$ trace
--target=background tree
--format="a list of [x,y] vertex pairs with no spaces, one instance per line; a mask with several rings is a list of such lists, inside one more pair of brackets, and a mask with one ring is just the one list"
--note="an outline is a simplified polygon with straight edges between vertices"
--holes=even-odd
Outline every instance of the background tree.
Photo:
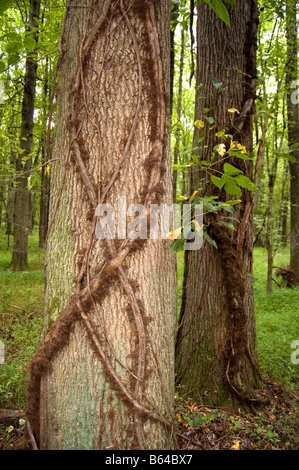
[[40,6],[40,1],[31,0],[28,24],[28,32],[32,34],[29,36],[33,41],[30,46],[30,50],[27,55],[24,82],[24,89],[22,107],[22,120],[21,124],[19,152],[16,163],[16,170],[19,174],[18,180],[15,192],[14,211],[14,240],[12,262],[12,268],[15,270],[23,270],[28,268],[28,214],[30,201],[28,187],[28,172],[31,167],[34,118],[35,91],[37,75],[37,62],[34,50],[38,37],[36,29],[38,25],[35,20],[39,18]]
[[299,125],[298,102],[298,93],[296,93],[296,86],[298,90],[298,58],[297,35],[297,20],[296,16],[297,10],[297,0],[286,1],[286,27],[287,49],[286,78],[287,102],[288,130],[288,137],[292,160],[290,163],[290,196],[291,212],[290,216],[291,220],[290,247],[290,267],[294,271],[297,283],[299,283]]
[[[256,83],[256,56],[258,17],[258,10],[255,1],[241,1],[238,8],[233,6],[229,8],[231,28],[219,20],[209,6],[198,3],[197,44],[197,66],[195,120],[198,124],[195,129],[193,147],[201,147],[195,153],[200,164],[190,167],[191,191],[201,190],[201,199],[204,203],[204,208],[216,212],[209,203],[216,198],[221,205],[231,198],[238,202],[233,213],[229,202],[227,218],[220,213],[208,215],[203,219],[207,228],[206,239],[201,250],[185,252],[185,268],[182,301],[176,349],[176,366],[177,382],[189,396],[215,404],[223,403],[227,397],[228,391],[239,400],[258,400],[257,390],[261,385],[256,348],[255,323],[251,274],[253,241],[252,222],[252,195],[250,181],[252,174],[252,162],[251,158],[254,103]],[[213,184],[205,169],[207,165]]]

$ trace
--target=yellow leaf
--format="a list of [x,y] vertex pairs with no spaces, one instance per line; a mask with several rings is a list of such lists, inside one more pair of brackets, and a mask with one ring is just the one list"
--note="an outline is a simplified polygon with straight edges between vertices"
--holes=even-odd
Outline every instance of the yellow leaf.
[[179,200],[183,200],[183,201],[187,200],[187,197],[181,195],[179,196],[178,197]]
[[181,234],[181,227],[177,229],[176,230],[169,233],[168,236],[169,240],[172,241],[173,241],[178,238]]
[[246,154],[247,153],[246,148],[246,147],[240,144],[239,145],[238,143],[237,148],[240,149],[242,154]]
[[240,112],[235,108],[230,108],[229,107],[228,112],[232,113],[236,113],[240,114]]
[[240,441],[238,439],[233,446],[232,445],[231,450],[239,450],[240,445]]
[[224,156],[226,152],[226,148],[225,144],[222,143],[221,145],[220,143],[217,149],[217,151],[220,156]]
[[195,227],[197,231],[201,231],[203,227],[203,226],[204,225],[200,226],[197,220],[195,220],[197,219],[193,220]]
[[197,120],[195,123],[196,127],[198,127],[200,129],[204,127],[204,122],[201,120]]
[[183,423],[183,419],[182,419],[181,415],[177,415],[177,419],[180,424]]
[[46,167],[46,172],[49,176],[50,171],[50,167],[48,164]]
[[236,148],[235,147],[235,143],[236,142],[232,141],[230,143],[230,149]]

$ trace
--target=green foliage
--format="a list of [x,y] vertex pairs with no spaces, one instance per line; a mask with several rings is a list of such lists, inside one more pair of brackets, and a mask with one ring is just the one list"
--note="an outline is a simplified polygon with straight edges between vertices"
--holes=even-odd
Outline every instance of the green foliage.
[[[298,338],[299,304],[299,288],[290,289],[285,287],[279,287],[275,282],[270,297],[266,292],[267,254],[265,249],[257,247],[254,251],[254,277],[255,305],[258,349],[259,357],[262,373],[272,379],[283,382],[287,387],[298,388],[299,384],[298,365],[291,362],[291,355],[293,351],[291,347],[291,343]],[[288,248],[278,250],[273,263],[277,266],[288,263],[289,257]]]

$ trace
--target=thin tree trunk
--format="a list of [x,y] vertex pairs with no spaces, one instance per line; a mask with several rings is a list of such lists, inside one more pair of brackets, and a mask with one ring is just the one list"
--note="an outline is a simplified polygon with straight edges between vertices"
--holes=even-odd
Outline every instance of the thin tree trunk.
[[[33,137],[34,115],[35,91],[37,75],[37,64],[34,51],[27,54],[24,82],[24,89],[22,107],[22,119],[20,137],[20,147],[21,151],[17,159],[16,170],[20,175],[18,179],[15,192],[14,213],[14,240],[12,262],[12,268],[15,270],[24,270],[28,268],[28,233],[30,229],[28,226],[28,216],[29,200],[28,181],[29,171],[31,167],[31,156]],[[40,6],[40,1],[31,0],[28,27],[28,31],[30,31],[38,26],[34,18],[39,18]],[[37,41],[37,33],[33,31],[32,36]]]
[[174,367],[174,342],[176,318],[176,258],[170,251],[168,240],[97,240],[94,232],[99,219],[95,215],[97,204],[107,203],[116,210],[117,217],[127,212],[118,210],[119,196],[126,198],[128,209],[132,203],[140,203],[146,207],[155,202],[172,203],[172,186],[169,135],[169,72],[170,40],[169,36],[170,2],[102,1],[100,10],[96,1],[76,0],[66,12],[64,43],[68,46],[61,62],[59,95],[53,156],[62,160],[52,166],[51,181],[50,219],[47,245],[44,332],[40,346],[31,362],[29,389],[26,411],[41,449],[173,449],[175,440],[173,427]]
[[[253,234],[252,225],[252,193],[243,189],[242,202],[236,206],[234,215],[239,221],[233,232],[219,223],[219,216],[208,215],[204,220],[208,227],[208,233],[216,241],[218,249],[204,241],[200,251],[185,251],[185,267],[182,303],[176,349],[176,367],[177,381],[183,388],[184,393],[206,403],[221,404],[231,396],[240,401],[261,399],[257,391],[261,385],[256,348],[255,321],[251,273],[252,267]],[[219,130],[233,135],[233,140],[244,145],[250,154],[252,148],[253,110],[256,81],[256,38],[258,22],[258,10],[255,1],[242,0],[237,7],[229,7],[231,22],[230,29],[216,17],[210,6],[198,4],[197,69],[197,92],[195,112],[195,120],[205,121],[205,108],[210,110],[208,116],[216,119],[213,127],[208,121],[205,125],[205,138],[199,159],[209,162],[215,146],[221,142],[214,134]],[[193,165],[190,172],[191,192],[203,188],[202,196],[217,196],[221,201],[232,197],[212,185],[202,167]],[[240,169],[244,175],[252,179],[252,163],[234,158],[224,160]],[[195,128],[193,147],[198,147],[198,138],[202,130]],[[214,87],[211,76],[222,82],[222,91]],[[214,152],[214,169],[222,172],[222,163],[216,165],[218,154]],[[235,108],[239,111],[234,120],[230,118],[229,108]],[[243,72],[242,76],[236,72],[236,64]],[[205,101],[197,98],[204,95]],[[230,142],[223,141],[227,147]]]
[[47,122],[47,112],[49,107],[48,105],[49,81],[48,58],[46,62],[44,78],[43,101],[44,102],[43,113],[43,126],[44,130],[42,135],[41,152],[42,157],[41,180],[40,206],[39,223],[39,247],[45,247],[47,233],[48,229],[49,215],[49,207],[50,185],[50,178],[49,171],[50,167],[45,165],[48,157],[47,152],[46,126]]
[[280,241],[282,246],[285,247],[287,243],[287,237],[288,215],[289,193],[286,189],[288,181],[289,171],[289,163],[285,162],[283,171],[283,175],[281,193],[281,200],[279,212],[280,230]]
[[286,26],[287,48],[286,81],[287,103],[288,127],[288,133],[289,147],[292,151],[291,155],[293,160],[290,163],[290,204],[291,208],[290,221],[290,266],[294,271],[297,283],[299,284],[299,124],[298,101],[295,88],[298,88],[298,62],[297,57],[298,53],[297,46],[297,23],[296,18],[297,4],[297,0],[291,0],[286,3]]
[[[267,160],[268,182],[268,202],[267,211],[266,234],[266,247],[268,256],[267,277],[267,293],[271,295],[272,289],[272,281],[273,259],[273,233],[272,235],[273,227],[273,211],[272,213],[274,190],[277,174],[279,152],[281,152],[284,138],[285,124],[284,120],[283,132],[279,146],[278,143],[278,137],[277,133],[278,123],[278,116],[276,111],[274,122],[273,135],[273,160],[271,165],[270,163],[269,152],[269,148],[267,148]],[[277,76],[277,91],[274,100],[273,108],[278,110],[278,104],[279,92],[281,85],[281,79],[280,81]],[[284,115],[284,108],[285,98],[283,98],[283,117]]]
[[[176,127],[175,136],[174,159],[173,161],[174,165],[177,165],[179,158],[180,147],[182,128],[181,124],[182,102],[183,75],[184,64],[185,42],[185,37],[184,30],[182,27],[181,32],[181,39],[180,56],[179,79],[178,93],[177,108],[177,119],[178,123]],[[173,200],[176,201],[177,181],[177,173],[178,173],[176,168],[174,168],[173,173]]]

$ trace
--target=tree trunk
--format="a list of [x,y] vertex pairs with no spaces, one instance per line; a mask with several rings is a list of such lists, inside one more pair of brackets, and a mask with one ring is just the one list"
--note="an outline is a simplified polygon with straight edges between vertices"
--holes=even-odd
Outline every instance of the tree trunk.
[[[176,348],[176,378],[185,393],[197,400],[218,405],[227,401],[230,396],[242,401],[259,399],[256,391],[261,385],[257,359],[253,294],[251,273],[252,269],[253,236],[252,223],[252,193],[243,189],[241,200],[232,215],[239,220],[234,231],[218,223],[221,215],[207,215],[204,219],[209,234],[217,244],[217,249],[205,240],[200,251],[185,251],[185,268],[182,301]],[[238,8],[230,6],[231,29],[219,20],[209,6],[198,4],[197,57],[197,77],[195,119],[205,121],[205,117],[214,117],[214,125],[207,121],[205,125],[205,139],[199,155],[201,160],[210,161],[215,145],[223,142],[228,148],[231,141],[218,139],[214,133],[224,130],[233,136],[233,140],[245,146],[248,154],[252,151],[252,118],[256,81],[255,59],[256,55],[256,36],[258,24],[258,11],[255,1],[242,0]],[[202,196],[216,196],[222,201],[234,198],[214,186],[202,167],[193,165],[190,172],[191,192],[203,188]],[[239,168],[246,177],[252,177],[252,161],[230,157],[223,160]],[[223,165],[218,154],[214,152],[214,165],[210,168],[223,172]],[[198,137],[203,130],[195,127],[193,147],[199,147]],[[214,86],[210,76],[217,78],[218,88]],[[232,115],[227,111],[235,107],[239,112]],[[205,101],[198,98],[205,95]]]
[[[22,107],[22,119],[20,135],[20,147],[21,151],[17,159],[16,166],[16,170],[20,175],[18,179],[15,191],[14,214],[14,240],[12,262],[12,268],[15,270],[24,270],[28,268],[28,232],[30,228],[28,224],[29,193],[28,188],[28,172],[31,167],[31,156],[33,136],[35,95],[35,90],[37,75],[37,64],[34,51],[27,54],[25,75],[24,80],[24,89]],[[40,6],[40,1],[31,0],[28,27],[28,31],[30,31],[38,26],[34,18],[39,18]],[[37,42],[37,33],[33,31],[32,36]]]
[[[177,124],[175,132],[174,160],[173,161],[174,165],[178,164],[180,148],[181,137],[182,129],[181,123],[182,103],[183,74],[184,63],[185,41],[184,29],[181,27],[181,37],[180,56],[179,79],[178,93],[177,108]],[[177,181],[177,171],[176,167],[173,171],[173,200],[176,201]]]
[[40,204],[39,227],[39,247],[45,247],[48,228],[49,218],[49,208],[50,186],[50,177],[48,171],[48,166],[45,167],[46,159],[47,159],[46,152],[46,142],[45,131],[42,137],[42,163],[43,165],[41,171],[41,183]]
[[60,69],[60,86],[53,152],[53,158],[61,158],[60,162],[54,164],[51,173],[50,217],[47,246],[44,327],[39,348],[31,362],[29,388],[26,411],[41,449],[174,449],[173,409],[174,387],[174,344],[176,317],[176,260],[170,249],[168,240],[96,239],[95,229],[99,219],[95,215],[97,205],[105,203],[116,209],[117,218],[123,214],[118,206],[120,196],[126,199],[127,207],[136,202],[148,208],[150,204],[162,202],[172,204],[172,184],[169,136],[170,2],[160,1],[100,1],[76,0],[66,12],[63,43],[66,47]]
[[287,103],[288,127],[288,133],[289,147],[291,151],[292,160],[290,163],[290,255],[290,266],[293,270],[295,274],[297,284],[299,284],[299,124],[298,101],[298,94],[295,89],[298,89],[299,83],[297,79],[298,67],[298,62],[297,57],[298,53],[297,46],[297,23],[296,18],[297,4],[297,0],[291,0],[286,3],[286,26],[287,48],[286,81]]
[[282,246],[285,247],[287,243],[288,214],[289,194],[287,188],[288,179],[289,173],[289,163],[286,161],[284,165],[282,182],[281,195],[281,200],[280,204],[279,213],[280,214],[278,219],[280,223],[280,241]]
[[49,208],[50,186],[50,177],[49,173],[50,167],[46,164],[48,155],[47,148],[46,129],[47,125],[48,111],[49,107],[48,103],[49,83],[49,75],[48,60],[46,60],[45,70],[44,75],[44,80],[43,99],[44,103],[43,110],[43,126],[44,130],[42,135],[41,150],[42,157],[41,180],[40,206],[39,223],[39,247],[45,247],[46,240],[48,228],[49,218]]

